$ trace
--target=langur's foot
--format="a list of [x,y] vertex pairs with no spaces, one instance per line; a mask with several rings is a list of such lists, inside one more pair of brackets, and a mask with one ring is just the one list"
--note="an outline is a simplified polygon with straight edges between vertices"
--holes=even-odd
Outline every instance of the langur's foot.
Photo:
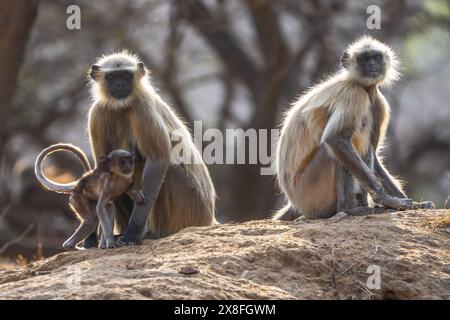
[[128,246],[139,245],[141,244],[141,240],[139,239],[133,239],[128,237],[122,236],[123,237],[119,237],[119,238],[115,243],[115,244],[117,247]]
[[98,247],[102,249],[109,249],[116,248],[116,242],[113,236],[107,238],[103,238],[100,242]]
[[433,202],[429,201],[425,201],[423,202],[415,202],[413,203],[414,207],[414,209],[435,209],[435,206]]
[[69,240],[68,240],[64,242],[62,246],[65,251],[72,251],[76,249],[76,244]]

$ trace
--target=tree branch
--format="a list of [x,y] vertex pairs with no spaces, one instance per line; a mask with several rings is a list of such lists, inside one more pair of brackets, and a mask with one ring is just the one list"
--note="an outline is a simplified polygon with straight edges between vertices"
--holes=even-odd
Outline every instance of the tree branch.
[[256,97],[258,96],[259,81],[260,77],[260,72],[254,63],[247,54],[240,46],[237,40],[222,24],[216,28],[211,28],[210,25],[217,22],[215,15],[199,0],[193,0],[183,4],[183,16],[198,32],[207,41],[222,61],[225,67],[248,87],[251,93]]
[[23,60],[25,50],[29,35],[37,13],[38,0],[2,0],[0,3],[0,60],[2,64],[2,70],[0,73],[0,126],[3,132],[0,132],[0,150],[3,149],[3,145],[5,140],[6,127],[8,123],[10,108],[10,104],[14,94],[18,72]]

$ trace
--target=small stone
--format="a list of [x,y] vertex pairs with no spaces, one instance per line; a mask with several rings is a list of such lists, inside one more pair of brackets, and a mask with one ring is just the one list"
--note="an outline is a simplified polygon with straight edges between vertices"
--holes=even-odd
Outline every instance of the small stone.
[[187,275],[190,275],[199,273],[199,270],[194,268],[190,266],[182,266],[178,271],[179,273]]
[[181,245],[189,245],[193,243],[195,241],[191,239],[181,239],[180,242]]
[[330,221],[335,222],[339,221],[346,217],[348,214],[346,212],[340,211],[342,212],[339,212],[330,218],[329,219]]

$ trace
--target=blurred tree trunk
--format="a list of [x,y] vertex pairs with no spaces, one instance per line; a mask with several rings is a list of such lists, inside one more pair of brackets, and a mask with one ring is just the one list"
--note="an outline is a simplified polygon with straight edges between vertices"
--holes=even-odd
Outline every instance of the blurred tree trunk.
[[38,4],[38,0],[2,0],[0,3],[0,61],[1,65],[0,80],[0,150],[2,150],[5,142],[6,129],[11,106],[11,101],[13,97],[20,67],[23,61],[26,46],[37,12]]
[[[248,0],[244,1],[251,16],[252,22],[255,28],[259,50],[264,60],[263,66],[259,66],[242,47],[237,38],[225,22],[219,23],[220,16],[211,10],[200,0],[193,0],[183,6],[184,17],[197,31],[211,47],[222,62],[230,76],[241,81],[251,94],[250,98],[255,111],[252,117],[243,129],[269,130],[276,127],[280,106],[286,104],[293,95],[289,88],[296,87],[288,84],[292,79],[291,74],[294,69],[281,30],[277,11],[268,3],[262,0]],[[274,181],[272,176],[261,175],[259,166],[246,164],[242,165],[237,165],[230,166],[229,175],[229,182],[232,186],[229,196],[229,205],[225,207],[227,219],[237,221],[265,218],[274,210],[276,201]],[[270,151],[270,137],[267,147]]]

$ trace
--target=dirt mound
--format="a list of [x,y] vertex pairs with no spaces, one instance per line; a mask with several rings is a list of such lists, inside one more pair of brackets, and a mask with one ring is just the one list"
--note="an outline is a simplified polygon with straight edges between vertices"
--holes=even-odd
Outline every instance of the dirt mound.
[[[188,228],[168,238],[157,240],[147,240],[140,246],[108,250],[97,249],[64,253],[34,263],[24,268],[0,272],[0,299],[224,299],[420,299],[425,298],[450,299],[450,210],[434,210],[430,211],[412,211],[363,217],[346,217],[337,221],[332,220],[283,222],[265,220],[200,228]],[[367,285],[368,279],[379,266],[380,270],[380,290]],[[372,273],[366,273],[370,264]]]

